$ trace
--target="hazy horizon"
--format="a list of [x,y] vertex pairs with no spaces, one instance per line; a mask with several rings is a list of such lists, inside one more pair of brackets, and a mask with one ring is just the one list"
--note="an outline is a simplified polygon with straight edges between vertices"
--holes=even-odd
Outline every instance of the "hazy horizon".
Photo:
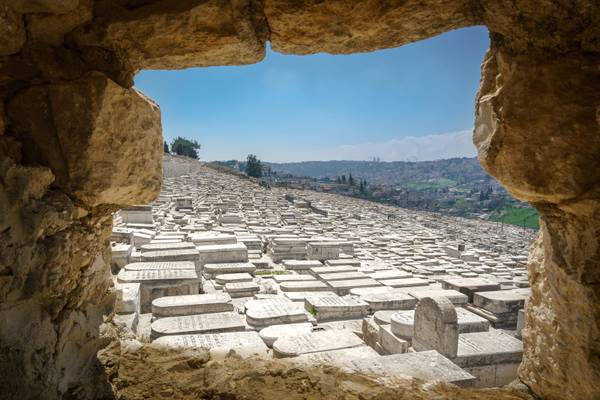
[[[286,164],[307,163],[320,162],[318,163],[337,162],[379,162],[383,163],[400,162],[410,163],[421,162],[443,161],[447,160],[456,159],[468,159],[477,158],[475,154],[475,156],[466,156],[452,157],[429,160],[395,160],[391,161],[383,160],[375,161],[367,159],[365,160],[332,159],[320,160],[311,160],[289,161],[276,162],[268,160],[260,160],[261,162],[271,164]],[[210,160],[205,160],[200,158],[198,161],[205,162],[224,162],[231,161],[246,162],[246,156],[242,159],[232,159]]]

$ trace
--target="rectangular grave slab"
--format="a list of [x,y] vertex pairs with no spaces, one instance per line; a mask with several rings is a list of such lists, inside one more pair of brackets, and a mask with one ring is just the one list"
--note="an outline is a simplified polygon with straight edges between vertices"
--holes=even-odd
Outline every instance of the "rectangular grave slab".
[[300,291],[298,292],[282,292],[285,298],[295,302],[304,302],[307,297],[313,296],[336,296],[335,292],[329,291],[314,291],[310,292],[304,291]]
[[407,293],[412,296],[419,300],[425,297],[444,297],[451,301],[455,305],[463,305],[467,304],[468,300],[467,296],[457,291],[453,290],[435,289],[424,288],[422,289],[413,289],[407,290]]
[[494,330],[487,332],[483,332],[467,333],[459,335],[458,351],[456,359],[453,360],[456,364],[464,368],[485,365],[513,363],[521,363],[523,352],[523,346],[521,341],[499,330]]
[[474,294],[473,301],[474,306],[476,306],[495,314],[512,313],[517,313],[519,309],[523,308],[527,296],[518,292],[510,290],[502,290],[500,291],[493,291],[479,292]]
[[128,271],[131,270],[131,271],[152,270],[178,270],[180,269],[195,270],[195,263],[191,261],[166,261],[164,262],[136,262],[125,265],[124,269]]
[[318,326],[326,329],[333,330],[347,330],[352,332],[360,337],[361,337],[362,333],[362,322],[365,318],[357,318],[359,319],[337,320],[333,320],[318,324]]
[[318,279],[325,282],[330,281],[343,280],[362,279],[366,279],[369,277],[361,272],[356,271],[352,272],[330,273],[321,273],[316,275]]
[[307,271],[314,267],[321,267],[324,265],[320,261],[316,260],[283,260],[282,263],[286,270],[299,271]]
[[501,286],[499,283],[480,278],[453,278],[453,279],[440,280],[443,289],[456,290],[468,296],[468,301],[472,303],[475,292],[496,291],[501,290]]
[[196,247],[199,253],[199,261],[201,265],[212,263],[223,263],[248,262],[248,248],[242,243],[237,243],[235,244],[214,245],[198,246]]
[[286,274],[282,275],[273,275],[273,280],[278,283],[284,282],[295,281],[316,281],[317,279],[311,275],[305,274]]
[[274,356],[278,358],[295,357],[300,355],[327,351],[345,349],[364,346],[364,342],[356,335],[350,331],[342,330],[327,330],[292,336],[285,336],[278,339],[274,342],[273,347]]
[[342,369],[351,372],[357,372],[371,375],[387,377],[398,377],[403,378],[412,377],[427,381],[438,381],[452,383],[458,386],[465,387],[471,386],[475,380],[474,376],[459,367],[435,350],[428,351],[398,354],[365,359],[352,360],[343,364]]
[[260,337],[257,332],[230,332],[228,333],[180,335],[164,336],[153,341],[153,344],[169,347],[180,348],[191,348],[196,349],[203,348],[209,350],[212,358],[224,358],[231,350],[243,357],[249,357],[254,356],[267,357],[268,349]]
[[228,283],[241,282],[252,282],[253,278],[251,274],[245,273],[235,273],[231,274],[224,274],[216,275],[215,280],[217,284],[224,285]]
[[356,259],[331,259],[333,260],[329,260],[325,261],[325,264],[329,266],[352,266],[357,267],[357,268],[361,266],[361,261]]
[[393,280],[411,278],[414,274],[408,272],[396,270],[385,270],[383,271],[379,271],[369,275],[370,278],[380,281]]
[[308,315],[300,303],[295,303],[290,301],[283,303],[273,303],[267,304],[268,300],[262,301],[257,299],[257,305],[247,308],[246,315],[246,322],[251,326],[259,329],[267,326],[279,324],[287,324],[305,322],[308,320]]
[[340,247],[338,244],[325,242],[311,242],[306,245],[306,256],[308,260],[322,260],[335,259],[339,258],[340,252]]
[[141,260],[144,262],[175,261],[191,261],[195,263],[197,269],[199,266],[198,262],[199,260],[199,252],[195,249],[177,249],[175,250],[171,250],[149,251],[141,254]]
[[224,312],[233,311],[234,307],[231,301],[231,297],[225,293],[213,293],[209,294],[202,294],[175,296],[170,296],[158,298],[152,301],[152,312],[153,316],[158,318],[165,317]]
[[286,292],[291,292],[322,291],[331,291],[330,287],[326,284],[322,282],[318,281],[293,281],[289,282],[282,282],[279,286],[281,291]]
[[355,298],[344,298],[337,296],[324,297],[324,296],[315,297],[310,296],[305,299],[304,308],[320,322],[325,321],[358,318],[368,315],[369,311],[369,307],[367,303]]
[[245,330],[245,324],[242,316],[235,312],[225,312],[219,313],[202,314],[183,316],[161,318],[153,322],[151,326],[153,340],[162,336],[175,335],[209,333],[237,332]]
[[387,286],[394,288],[405,288],[425,286],[429,286],[429,280],[425,279],[412,277],[412,278],[388,279],[380,281],[381,283]]
[[121,270],[117,276],[118,283],[129,283],[140,282],[140,306],[142,314],[151,312],[151,302],[156,298],[174,295],[181,295],[198,294],[202,280],[198,276],[195,270],[182,269],[178,270],[167,270],[161,269],[157,270]]
[[317,366],[321,365],[343,367],[344,363],[359,359],[367,359],[379,357],[378,353],[368,346],[364,345],[347,349],[336,350],[306,354],[293,358],[288,359],[293,363],[308,366]]
[[189,236],[192,243],[197,246],[216,245],[233,244],[237,243],[237,237],[234,235],[212,235],[200,234],[196,233]]
[[288,305],[292,301],[284,297],[276,296],[275,297],[263,298],[257,298],[248,300],[243,303],[243,308],[244,312],[248,312],[248,310],[254,307],[262,307],[265,305]]
[[180,241],[184,241],[186,237],[186,233],[159,233],[154,237],[153,242],[157,241],[156,242],[169,240],[174,241],[172,240]]
[[350,294],[356,296],[363,296],[371,294],[376,294],[392,292],[397,291],[397,289],[391,287],[385,286],[380,286],[378,287],[361,288],[357,288],[351,289],[351,290]]
[[378,282],[369,278],[364,279],[346,280],[332,281],[327,282],[328,285],[337,295],[342,296],[349,294],[350,290],[354,288],[367,287],[376,287],[382,285]]
[[354,266],[342,265],[337,266],[330,266],[314,267],[310,268],[311,275],[317,276],[321,274],[339,273],[352,272],[357,272],[358,268]]
[[362,300],[369,304],[370,311],[373,312],[380,310],[407,310],[414,309],[417,303],[417,299],[403,291],[396,289],[391,289],[394,291],[390,291],[378,293],[368,293],[360,296],[361,300]]
[[224,290],[233,298],[251,297],[256,294],[260,291],[260,286],[253,282],[235,282],[231,283],[224,284]]
[[140,250],[142,254],[153,251],[175,250],[190,249],[195,249],[195,245],[190,242],[178,242],[174,243],[162,243],[146,244],[141,246]]
[[203,269],[203,273],[206,279],[213,279],[217,275],[223,274],[238,273],[248,273],[252,275],[256,272],[256,267],[254,264],[247,262],[242,263],[209,263],[204,265]]
[[273,325],[263,328],[258,333],[268,347],[272,347],[274,342],[279,338],[285,336],[293,336],[303,334],[311,333],[314,331],[322,330],[322,328],[318,328],[309,322],[303,322],[301,323],[297,323]]

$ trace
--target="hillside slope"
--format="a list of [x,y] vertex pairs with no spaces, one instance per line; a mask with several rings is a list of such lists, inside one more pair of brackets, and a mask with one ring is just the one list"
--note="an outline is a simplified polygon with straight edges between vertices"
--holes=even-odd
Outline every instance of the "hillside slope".
[[374,184],[405,184],[413,182],[424,182],[445,179],[453,181],[458,184],[480,181],[490,181],[494,180],[481,168],[477,158],[454,158],[445,160],[410,162],[337,161],[312,161],[289,163],[266,163],[274,171],[278,173],[287,173],[296,176],[303,176],[319,178],[329,177],[334,179],[338,176],[352,174],[355,178],[364,179]]

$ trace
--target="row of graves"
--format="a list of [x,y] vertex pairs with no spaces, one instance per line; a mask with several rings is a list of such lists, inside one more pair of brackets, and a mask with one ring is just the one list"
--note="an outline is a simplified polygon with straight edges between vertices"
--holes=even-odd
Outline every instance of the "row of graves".
[[163,346],[208,349],[215,358],[234,353],[246,357],[283,358],[300,365],[330,364],[348,371],[375,375],[381,378],[413,377],[475,387],[502,386],[514,380],[523,354],[520,338],[524,304],[529,294],[524,246],[510,242],[509,246],[484,249],[469,245],[469,230],[456,237],[430,227],[422,214],[398,209],[382,212],[378,205],[330,195],[272,189],[201,166],[189,175],[165,179],[160,197],[151,205],[133,207],[116,212],[111,240],[114,279],[118,296],[114,321],[132,330],[141,341]]

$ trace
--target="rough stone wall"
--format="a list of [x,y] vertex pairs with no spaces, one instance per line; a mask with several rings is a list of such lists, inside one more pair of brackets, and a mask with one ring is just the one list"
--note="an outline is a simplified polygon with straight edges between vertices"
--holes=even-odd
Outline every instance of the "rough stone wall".
[[[14,398],[102,398],[108,390],[95,353],[106,344],[99,334],[100,323],[113,306],[104,244],[110,228],[110,213],[118,207],[153,199],[160,187],[161,134],[159,109],[131,86],[133,75],[141,68],[175,68],[260,62],[268,39],[275,50],[293,54],[358,52],[397,46],[465,26],[484,24],[491,30],[492,46],[484,61],[474,137],[482,165],[519,198],[532,202],[542,214],[542,230],[531,255],[530,268],[533,293],[527,308],[524,361],[520,378],[538,394],[549,399],[591,399],[600,397],[600,301],[599,297],[600,157],[600,6],[596,0],[194,0],[0,0],[0,392]],[[428,393],[416,390],[402,393],[411,398],[486,398],[488,392]],[[228,389],[203,394],[230,398],[249,394],[234,378]],[[123,382],[111,368],[122,354],[102,362],[116,391]],[[177,375],[180,364],[159,368],[165,385]],[[277,378],[269,397],[295,386],[286,379]],[[241,376],[222,367],[223,375],[213,372],[213,379]],[[136,368],[133,355],[123,364]],[[384,394],[367,384],[365,392]],[[257,373],[253,379],[275,382]],[[348,397],[365,396],[359,389]],[[489,392],[503,399],[500,391]]]
[[[526,306],[526,328],[523,335],[525,353],[519,376],[534,392],[547,399],[591,399],[600,397],[600,115],[600,58],[597,31],[598,24],[580,25],[580,30],[575,29],[576,18],[563,23],[564,33],[545,36],[536,31],[514,38],[493,34],[491,47],[483,64],[474,136],[482,165],[515,196],[532,204],[540,211],[541,223],[540,236],[530,252],[529,269],[532,294]],[[546,26],[557,26],[564,12],[550,8],[556,15],[543,21]],[[598,18],[598,7],[591,14],[581,13],[580,18]]]
[[99,335],[99,326],[113,308],[107,241],[112,225],[111,212],[124,205],[153,200],[159,191],[161,175],[162,138],[159,108],[135,90],[117,83],[106,74],[111,72],[102,63],[97,67],[87,62],[81,52],[64,44],[63,35],[92,17],[92,2],[71,0],[56,1],[0,0],[0,393],[0,397],[17,399],[96,398],[112,395],[95,353],[108,342]]

